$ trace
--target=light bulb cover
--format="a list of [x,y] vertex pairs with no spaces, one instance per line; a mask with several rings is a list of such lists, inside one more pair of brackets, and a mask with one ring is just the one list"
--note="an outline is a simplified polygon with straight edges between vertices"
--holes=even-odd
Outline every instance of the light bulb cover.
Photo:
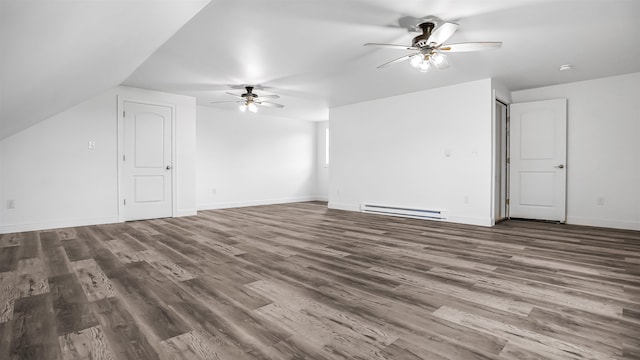
[[242,103],[239,107],[239,110],[242,112],[246,112],[247,108],[247,105],[243,103],[243,105]]
[[420,65],[419,70],[422,72],[428,72],[431,68],[432,66],[431,61],[425,61]]
[[449,67],[449,62],[448,64],[447,56],[444,54],[439,52],[435,52],[437,53],[432,54],[430,58],[431,63],[436,67],[439,69],[444,69]]
[[420,68],[421,65],[424,61],[424,56],[421,52],[417,54],[410,57],[410,65],[415,68]]
[[446,57],[444,54],[437,52],[431,56],[431,59],[434,65],[438,66],[446,61]]
[[256,104],[252,102],[248,104],[247,107],[248,110],[253,113],[256,113],[257,111],[258,110],[256,105],[254,105]]

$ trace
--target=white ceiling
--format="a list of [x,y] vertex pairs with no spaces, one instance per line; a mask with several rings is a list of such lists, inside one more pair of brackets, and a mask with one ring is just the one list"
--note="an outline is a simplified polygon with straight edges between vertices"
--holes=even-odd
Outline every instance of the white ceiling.
[[[128,60],[132,54],[126,51],[114,52],[114,41],[111,37],[86,35],[92,46],[65,50],[64,55],[74,66],[51,69],[36,63],[9,63],[18,70],[7,89],[13,91],[15,84],[33,77],[58,75],[56,85],[32,83],[28,92],[24,89],[10,98],[9,105],[29,103],[32,108],[51,100],[51,92],[67,91],[69,79],[82,79],[92,73],[130,86],[195,96],[200,104],[235,111],[234,103],[211,105],[211,101],[234,100],[224,92],[240,84],[258,84],[265,88],[257,93],[277,93],[285,109],[262,108],[261,113],[308,120],[326,120],[331,107],[490,77],[495,79],[510,91],[640,71],[640,29],[636,20],[640,13],[640,0],[395,0],[213,0],[160,47],[125,80],[104,71],[108,65]],[[421,17],[432,16],[461,24],[459,29],[448,42],[483,41],[503,41],[503,49],[478,53],[457,53],[449,55],[450,69],[419,73],[404,62],[381,70],[375,66],[406,54],[402,51],[362,47],[365,42],[408,44],[415,35],[398,26],[398,20],[405,16]],[[47,36],[54,42],[84,33],[82,23],[72,22],[61,30],[51,29]],[[50,6],[62,25],[81,11],[74,8]],[[150,39],[136,35],[146,27],[126,28],[130,33],[127,41],[146,49]],[[76,64],[95,51],[101,51],[102,60],[89,62],[87,67]],[[91,95],[106,89],[94,81],[85,85],[84,93]],[[121,24],[121,20],[93,18],[91,22],[101,21],[103,25]],[[31,35],[25,26],[16,36],[22,42]],[[2,63],[2,81],[14,71]],[[557,68],[566,62],[575,66],[571,71],[561,72]],[[169,22],[163,33],[176,29],[175,22]],[[23,114],[36,118],[35,110],[26,109]],[[85,1],[87,7],[109,1]],[[191,5],[195,1],[181,1]],[[110,1],[121,4],[132,2]]]
[[0,140],[77,104],[121,83],[157,49],[210,0],[162,0],[0,0]]

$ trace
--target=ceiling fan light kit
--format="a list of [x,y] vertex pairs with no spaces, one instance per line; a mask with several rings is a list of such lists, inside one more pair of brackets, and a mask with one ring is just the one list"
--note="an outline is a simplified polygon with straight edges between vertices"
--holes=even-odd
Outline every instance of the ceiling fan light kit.
[[257,107],[254,103],[250,102],[252,103],[243,103],[239,106],[239,110],[242,112],[246,112],[248,110],[251,112],[255,113],[258,111]]
[[450,66],[449,65],[446,55],[438,52],[434,52],[436,53],[426,55],[421,53],[411,56],[410,61],[410,65],[415,68],[422,72],[427,72],[434,67],[440,69],[444,69]]
[[497,49],[502,46],[502,42],[470,42],[444,45],[444,42],[450,38],[458,28],[458,24],[446,22],[436,28],[436,23],[432,21],[426,21],[417,25],[413,30],[421,30],[423,33],[413,38],[411,46],[391,44],[369,43],[364,44],[364,46],[373,46],[403,50],[415,51],[415,53],[407,55],[380,65],[378,68],[382,68],[394,64],[408,60],[411,66],[422,72],[427,72],[432,68],[445,69],[450,66],[445,53],[458,52],[467,52],[493,49]]

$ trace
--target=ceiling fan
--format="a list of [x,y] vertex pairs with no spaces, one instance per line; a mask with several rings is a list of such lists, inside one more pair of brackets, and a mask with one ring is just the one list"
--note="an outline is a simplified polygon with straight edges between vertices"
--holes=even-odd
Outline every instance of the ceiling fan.
[[446,22],[437,27],[435,21],[425,21],[417,25],[414,30],[423,32],[412,40],[411,46],[390,44],[370,43],[363,44],[366,46],[374,46],[402,50],[414,51],[414,53],[406,55],[378,66],[377,68],[383,68],[387,66],[409,60],[411,65],[422,72],[427,72],[433,67],[441,69],[448,67],[448,63],[446,54],[453,52],[466,52],[496,49],[502,47],[502,42],[469,42],[449,44],[444,44],[457,30],[459,25],[451,22]]
[[240,100],[228,101],[221,101],[211,102],[212,104],[223,103],[238,103],[240,111],[245,112],[248,110],[253,113],[257,112],[257,106],[262,106],[279,108],[283,108],[284,105],[279,104],[268,101],[264,101],[263,99],[276,99],[280,97],[274,94],[270,95],[259,95],[253,92],[254,86],[245,86],[246,92],[240,95],[228,92],[225,93],[227,94],[241,99]]

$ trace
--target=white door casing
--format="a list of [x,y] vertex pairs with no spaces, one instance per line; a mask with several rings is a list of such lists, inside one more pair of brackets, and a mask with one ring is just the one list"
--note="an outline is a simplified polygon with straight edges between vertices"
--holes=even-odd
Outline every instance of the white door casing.
[[513,218],[523,218],[566,222],[566,134],[567,130],[566,99],[549,100],[514,104],[510,104],[510,198],[509,215]]
[[121,181],[121,220],[125,221],[169,217],[173,216],[172,139],[173,107],[130,101],[122,101],[122,108],[122,146],[120,157],[122,174]]

